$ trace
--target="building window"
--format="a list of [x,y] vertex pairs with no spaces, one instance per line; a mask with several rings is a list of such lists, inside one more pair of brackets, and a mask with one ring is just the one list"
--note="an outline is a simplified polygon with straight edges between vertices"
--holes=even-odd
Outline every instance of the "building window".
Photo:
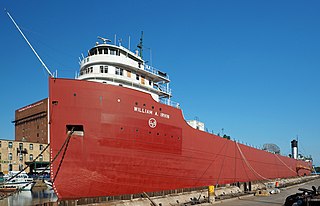
[[[2,159],[1,156],[1,152],[0,155],[0,161]],[[0,171],[1,171],[1,170],[0,169]]]
[[37,137],[39,137],[39,133],[37,133]]
[[29,160],[32,161],[33,161],[33,154],[30,154],[29,156]]
[[22,161],[23,159],[23,155],[21,154],[19,154],[19,160]]
[[43,162],[41,161],[43,161],[43,156],[41,154],[39,157],[39,161]]
[[9,153],[8,155],[8,159],[11,160],[12,160],[12,153]]
[[41,143],[39,146],[39,150],[42,151],[43,149],[43,145]]
[[33,144],[30,144],[29,147],[30,150],[33,150]]
[[12,148],[12,142],[8,142],[8,148]]
[[12,164],[9,164],[9,166],[8,170],[11,171],[12,171]]
[[19,164],[19,171],[23,170],[23,165],[21,164]]
[[19,143],[19,149],[20,151],[23,150],[23,143]]
[[1,140],[0,143],[0,148],[2,144],[1,145]]

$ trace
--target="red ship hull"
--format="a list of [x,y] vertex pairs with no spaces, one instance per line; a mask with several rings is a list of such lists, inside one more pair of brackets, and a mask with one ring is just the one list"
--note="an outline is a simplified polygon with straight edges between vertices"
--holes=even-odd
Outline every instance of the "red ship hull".
[[82,126],[83,135],[75,132],[71,137],[60,168],[59,167],[62,157],[62,151],[51,167],[51,176],[55,177],[59,168],[58,174],[54,182],[54,188],[59,199],[70,199],[86,197],[111,196],[196,187],[237,182],[241,182],[297,176],[297,167],[299,175],[309,175],[310,163],[274,154],[231,141],[212,134],[194,129],[187,124],[180,109],[159,103],[153,100],[151,95],[131,89],[87,81],[50,78],[49,83],[50,136],[51,158],[56,155],[68,137],[68,129]]

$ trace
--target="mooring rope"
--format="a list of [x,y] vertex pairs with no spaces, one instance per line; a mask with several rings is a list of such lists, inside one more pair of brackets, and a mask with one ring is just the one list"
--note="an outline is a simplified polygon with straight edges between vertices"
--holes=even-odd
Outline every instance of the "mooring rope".
[[264,177],[257,172],[249,163],[245,157],[237,142],[236,143],[237,147],[243,159],[247,165],[248,167],[252,172],[256,174],[260,177],[265,180],[271,181],[273,180]]
[[[56,155],[55,156],[40,174],[39,176],[34,179],[35,180],[37,180],[39,177],[40,176],[44,174],[44,173],[51,165],[57,158],[61,152],[64,147],[65,147],[65,148],[62,159],[60,161],[58,169],[53,181],[53,183],[56,178],[59,171],[63,160],[65,156],[66,150],[68,146],[70,139],[73,133],[74,127],[68,134],[68,136],[63,144]],[[21,188],[11,193],[7,194],[4,196],[0,197],[0,200],[2,200],[15,194],[19,192],[29,185],[30,184],[34,182],[35,181],[32,181]],[[16,177],[16,176],[20,174],[28,168],[29,168],[31,164],[24,168],[15,175],[10,178],[4,182],[0,184],[0,186],[3,185],[4,185],[9,181]],[[47,150],[50,145],[49,143],[44,149],[32,162],[33,163]],[[65,146],[66,144],[66,147]]]
[[277,156],[279,155],[274,154],[280,161],[280,162],[286,166],[287,168],[295,173],[298,173],[295,171],[291,168],[284,162]]
[[68,133],[68,137],[66,141],[65,141],[63,146],[59,151],[59,152],[56,156],[61,153],[62,149],[66,143],[66,145],[61,159],[57,170],[56,173],[55,177],[54,177],[52,182],[53,184],[56,179],[61,167],[63,161],[68,147],[70,140],[71,137],[74,131],[74,128],[71,128],[73,129],[69,132]]

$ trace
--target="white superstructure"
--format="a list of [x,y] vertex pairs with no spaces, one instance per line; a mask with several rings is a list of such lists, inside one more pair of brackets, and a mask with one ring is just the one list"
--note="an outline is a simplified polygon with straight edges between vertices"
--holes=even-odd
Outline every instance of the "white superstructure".
[[199,130],[204,131],[205,131],[205,127],[204,123],[197,120],[188,120],[187,123],[192,127]]
[[158,70],[146,64],[144,60],[138,55],[138,52],[133,52],[120,45],[120,46],[109,44],[110,40],[99,37],[104,43],[97,43],[93,48],[88,51],[87,57],[83,58],[80,63],[80,72],[76,79],[92,81],[126,87],[149,93],[150,93],[155,100],[174,106],[170,100],[171,96],[171,91],[169,87],[169,76],[165,73]]

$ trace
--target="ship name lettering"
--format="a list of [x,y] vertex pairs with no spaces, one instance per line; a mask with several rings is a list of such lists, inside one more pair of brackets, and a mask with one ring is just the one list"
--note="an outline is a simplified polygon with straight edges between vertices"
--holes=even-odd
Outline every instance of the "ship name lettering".
[[163,118],[170,119],[170,115],[165,113],[160,112],[159,114],[156,110],[154,113],[154,111],[143,108],[138,107],[134,106],[133,108],[134,112],[135,112],[151,115],[158,116]]
[[169,119],[170,117],[170,115],[169,114],[161,113],[160,112],[160,117],[166,118]]
[[136,112],[148,114],[152,115],[153,113],[153,111],[151,110],[146,109],[138,107],[134,107],[134,111]]

